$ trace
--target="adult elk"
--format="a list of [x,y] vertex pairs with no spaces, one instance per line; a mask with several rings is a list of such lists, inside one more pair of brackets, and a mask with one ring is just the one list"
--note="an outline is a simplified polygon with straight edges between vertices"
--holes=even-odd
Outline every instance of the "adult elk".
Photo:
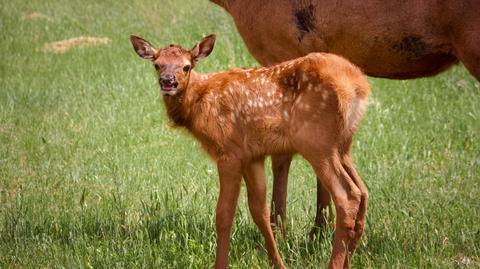
[[353,166],[350,150],[353,135],[364,113],[370,89],[366,78],[359,69],[343,58],[330,54],[316,53],[267,68],[237,69],[211,74],[199,74],[192,70],[199,60],[209,55],[214,46],[215,36],[209,35],[188,51],[177,45],[172,45],[158,50],[145,40],[131,35],[133,47],[139,56],[152,62],[155,67],[168,116],[176,125],[184,127],[197,139],[217,164],[220,182],[220,191],[216,212],[217,246],[215,268],[227,268],[231,227],[243,176],[246,184],[250,211],[254,221],[264,236],[270,262],[277,268],[285,268],[278,251],[269,221],[269,210],[266,197],[266,182],[264,170],[265,155],[300,153],[313,167],[319,182],[331,193],[336,209],[336,226],[329,268],[347,268],[364,228],[368,195],[367,190]]
[[[397,79],[408,79],[434,75],[448,68],[460,60],[476,79],[480,81],[480,1],[476,0],[455,1],[417,0],[395,1],[371,0],[288,0],[266,1],[244,0],[211,0],[231,14],[238,30],[251,54],[263,65],[267,66],[306,55],[311,52],[328,52],[341,55],[359,67],[369,76]],[[272,156],[274,182],[272,223],[278,224],[278,216],[285,221],[287,179],[291,156]],[[320,212],[330,203],[329,193],[319,184],[317,190],[317,215],[315,219],[315,226],[324,226],[325,219]]]

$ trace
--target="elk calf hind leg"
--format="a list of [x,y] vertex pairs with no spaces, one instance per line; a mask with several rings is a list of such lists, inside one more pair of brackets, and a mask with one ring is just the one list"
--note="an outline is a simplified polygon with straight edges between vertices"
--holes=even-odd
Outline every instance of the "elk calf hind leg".
[[330,194],[326,188],[322,184],[320,179],[317,176],[317,204],[315,220],[314,225],[310,232],[310,237],[312,238],[316,235],[323,236],[326,227],[328,223],[333,223],[333,213]]
[[273,185],[271,211],[270,221],[271,225],[275,230],[279,229],[284,238],[286,234],[285,222],[286,216],[286,201],[287,195],[288,175],[289,169],[292,159],[292,155],[272,155]]
[[359,209],[357,215],[355,226],[355,230],[356,236],[355,240],[352,240],[349,245],[349,253],[350,251],[352,256],[358,240],[364,232],[366,215],[367,210],[368,198],[368,190],[359,176],[356,171],[353,164],[352,159],[350,154],[345,154],[342,158],[342,165],[345,171],[350,177],[354,182],[359,189],[361,193],[361,199]]
[[337,153],[332,156],[320,161],[310,162],[312,165],[320,181],[330,193],[336,208],[336,228],[334,237],[332,254],[328,268],[348,268],[351,255],[355,251],[349,247],[355,247],[350,242],[356,242],[360,236],[355,230],[356,221],[362,198],[362,193],[353,180],[345,170]]

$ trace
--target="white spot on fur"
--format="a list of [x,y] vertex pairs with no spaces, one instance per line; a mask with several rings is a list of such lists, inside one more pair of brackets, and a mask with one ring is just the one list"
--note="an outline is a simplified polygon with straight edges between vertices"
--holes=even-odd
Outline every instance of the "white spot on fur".
[[301,78],[302,82],[306,82],[308,79],[308,78],[305,73],[302,73]]
[[313,89],[313,85],[310,83],[309,82],[306,89],[309,91],[311,91]]
[[301,103],[302,99],[303,96],[301,95],[295,100],[294,105],[296,105],[300,103]]
[[323,91],[321,95],[322,99],[325,100],[328,98],[329,92],[327,91]]

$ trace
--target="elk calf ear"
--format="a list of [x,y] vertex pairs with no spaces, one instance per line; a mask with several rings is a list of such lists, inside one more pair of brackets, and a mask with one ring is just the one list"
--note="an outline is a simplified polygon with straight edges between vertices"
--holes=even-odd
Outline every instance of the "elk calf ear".
[[216,36],[215,34],[211,34],[207,36],[206,36],[189,51],[191,55],[194,62],[196,62],[208,56],[212,51],[214,47]]
[[139,37],[132,35],[131,34],[130,39],[132,44],[136,52],[141,58],[149,60],[153,60],[157,51],[149,42]]

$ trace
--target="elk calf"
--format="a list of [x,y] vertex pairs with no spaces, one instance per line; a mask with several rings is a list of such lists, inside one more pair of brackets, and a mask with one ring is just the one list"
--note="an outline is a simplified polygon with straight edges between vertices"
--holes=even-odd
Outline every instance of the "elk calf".
[[158,50],[145,40],[131,35],[133,47],[139,56],[152,62],[156,69],[160,88],[169,118],[177,125],[187,128],[216,162],[220,181],[220,191],[216,211],[217,246],[215,268],[227,268],[231,227],[243,176],[247,187],[249,208],[254,221],[263,235],[271,264],[278,268],[285,268],[277,248],[269,221],[269,209],[267,205],[264,160],[266,155],[299,153],[313,166],[319,182],[329,191],[336,207],[336,228],[329,268],[348,267],[357,242],[363,232],[368,198],[367,191],[352,163],[350,148],[352,137],[366,108],[369,84],[360,70],[341,57],[323,53],[316,53],[267,68],[237,69],[208,74],[199,74],[192,70],[198,61],[212,53],[216,35],[209,35],[188,51],[175,44]]

